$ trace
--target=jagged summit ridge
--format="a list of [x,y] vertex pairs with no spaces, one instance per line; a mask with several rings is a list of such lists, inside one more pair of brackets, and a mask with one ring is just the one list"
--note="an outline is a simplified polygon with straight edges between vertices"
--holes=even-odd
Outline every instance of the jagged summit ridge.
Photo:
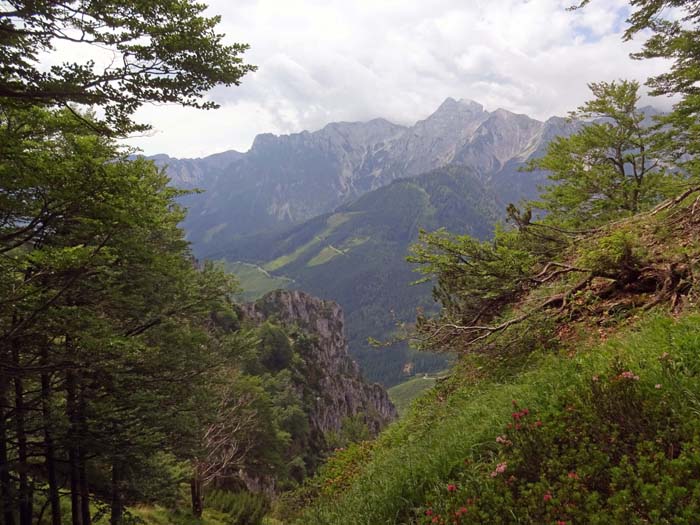
[[[482,105],[472,100],[448,98],[430,116],[408,127],[395,124],[385,119],[375,119],[365,122],[335,122],[317,130],[278,136],[270,133],[258,135],[248,153],[231,155],[226,164],[218,163],[216,169],[211,168],[210,157],[183,166],[177,159],[157,158],[157,162],[170,165],[169,171],[176,186],[192,187],[195,183],[207,192],[187,199],[190,213],[184,225],[197,252],[206,244],[215,245],[217,241],[278,227],[292,225],[333,210],[365,193],[380,188],[399,178],[415,176],[450,164],[465,164],[477,171],[485,182],[504,179],[498,174],[505,169],[510,179],[518,172],[510,169],[512,164],[525,161],[552,138],[551,130],[565,134],[568,126],[556,126],[505,110],[486,111]],[[529,185],[518,182],[517,187],[530,192]]]

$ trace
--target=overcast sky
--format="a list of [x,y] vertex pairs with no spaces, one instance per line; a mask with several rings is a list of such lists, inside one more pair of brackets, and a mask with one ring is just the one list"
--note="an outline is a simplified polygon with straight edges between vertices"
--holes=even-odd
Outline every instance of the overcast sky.
[[[500,107],[542,119],[565,114],[588,98],[587,82],[623,78],[645,79],[664,68],[660,62],[630,60],[628,54],[638,48],[640,42],[622,43],[621,38],[628,2],[621,0],[594,0],[588,8],[573,12],[565,10],[574,0],[209,0],[210,13],[222,15],[221,28],[230,42],[245,42],[251,46],[244,59],[260,68],[245,77],[240,87],[217,88],[208,95],[223,107],[209,112],[170,106],[145,106],[137,116],[154,127],[150,135],[129,140],[147,154],[164,153],[178,157],[196,157],[231,149],[246,151],[257,133],[268,132],[279,134],[318,129],[333,121],[362,121],[381,116],[397,123],[410,124],[431,114],[446,97],[474,99],[491,111]],[[651,102],[663,108],[669,101],[662,99]]]

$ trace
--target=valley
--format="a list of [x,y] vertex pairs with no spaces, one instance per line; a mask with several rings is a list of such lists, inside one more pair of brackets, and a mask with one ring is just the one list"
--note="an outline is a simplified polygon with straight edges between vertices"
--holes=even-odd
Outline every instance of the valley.
[[[497,222],[503,220],[506,204],[534,197],[545,178],[544,173],[519,171],[529,159],[541,155],[552,138],[572,133],[579,125],[556,117],[544,122],[501,110],[489,113],[473,101],[447,99],[430,117],[407,128],[378,119],[363,123],[333,123],[316,132],[284,136],[261,135],[248,153],[231,152],[201,159],[182,160],[157,157],[153,160],[166,167],[174,185],[190,189],[196,180],[203,193],[186,196],[181,202],[190,209],[183,225],[198,257],[223,261],[241,281],[242,297],[250,300],[276,287],[300,289],[339,302],[346,312],[350,351],[369,380],[392,386],[410,378],[412,374],[432,373],[444,368],[446,361],[442,357],[416,352],[405,341],[395,340],[403,324],[412,323],[417,309],[435,310],[428,283],[411,286],[419,278],[405,260],[421,229],[463,231],[482,239],[488,238]],[[394,342],[379,348],[368,341]]]

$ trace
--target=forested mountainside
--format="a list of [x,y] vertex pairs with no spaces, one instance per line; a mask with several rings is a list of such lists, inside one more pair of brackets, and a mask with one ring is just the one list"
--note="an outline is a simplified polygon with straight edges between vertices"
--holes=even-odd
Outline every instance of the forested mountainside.
[[[408,287],[415,279],[405,258],[420,229],[433,230],[444,227],[451,231],[463,231],[483,239],[490,234],[509,203],[537,197],[539,186],[547,182],[543,170],[521,171],[528,161],[542,156],[553,139],[570,135],[581,127],[582,122],[553,117],[544,123],[501,110],[490,113],[474,102],[447,100],[432,116],[410,128],[391,127],[384,121],[329,125],[319,132],[282,137],[266,136],[267,151],[243,164],[238,153],[232,152],[233,160],[224,154],[206,159],[182,161],[172,158],[169,173],[177,185],[199,176],[206,193],[187,197],[183,202],[191,207],[189,216],[205,220],[208,199],[230,199],[230,209],[242,210],[230,193],[220,193],[224,179],[230,184],[242,177],[251,177],[261,189],[267,176],[281,189],[295,176],[302,200],[317,194],[318,185],[331,184],[338,175],[329,167],[313,176],[310,165],[297,164],[303,159],[310,161],[322,135],[327,146],[334,144],[332,157],[345,159],[343,176],[349,181],[363,181],[366,158],[360,163],[357,143],[375,143],[387,134],[399,134],[372,161],[373,185],[382,185],[402,174],[406,176],[326,213],[294,226],[232,237],[230,228],[222,227],[215,236],[205,235],[212,243],[197,237],[198,229],[188,230],[188,237],[205,257],[225,260],[241,280],[246,297],[255,297],[274,288],[299,288],[339,302],[347,313],[350,338],[350,350],[369,379],[391,386],[415,374],[437,372],[446,366],[445,359],[411,351],[404,342],[381,348],[372,347],[368,339],[387,341],[393,339],[399,324],[412,321],[417,308],[434,309],[429,285]],[[411,177],[416,171],[446,163],[448,167]],[[258,163],[263,156],[270,171],[260,176]],[[363,186],[353,183],[344,197],[361,192]],[[294,160],[272,152],[288,151],[294,143]],[[261,210],[262,203],[249,200],[247,206]],[[648,107],[642,109],[648,120],[656,111]],[[292,202],[300,198],[294,194],[285,196]]]
[[[273,495],[301,483],[308,475],[313,474],[328,452],[356,441],[373,437],[396,417],[396,412],[382,386],[367,384],[359,373],[358,366],[347,353],[343,313],[338,305],[298,291],[278,291],[266,295],[254,303],[238,305],[238,317],[229,328],[249,330],[258,337],[257,346],[241,355],[239,383],[245,383],[245,378],[258,388],[247,392],[244,387],[233,394],[250,400],[247,409],[255,420],[245,432],[238,431],[237,440],[250,439],[247,455],[252,460],[239,462],[235,467],[240,470],[236,475],[249,491]],[[221,476],[218,487],[226,487],[226,476]],[[230,434],[222,439],[233,439]]]
[[405,342],[377,348],[368,344],[368,338],[387,341],[399,331],[399,323],[412,323],[417,307],[434,310],[429,284],[410,286],[420,277],[406,260],[409,246],[418,239],[420,229],[434,230],[441,227],[468,232],[481,239],[489,237],[502,207],[494,193],[488,189],[473,170],[460,166],[450,166],[414,178],[398,180],[380,189],[367,193],[351,204],[278,233],[252,235],[223,244],[212,257],[255,264],[253,268],[234,263],[228,266],[235,274],[242,274],[242,287],[250,285],[297,288],[338,301],[346,312],[351,352],[367,378],[388,385],[395,384],[414,374],[442,370],[446,365],[445,357],[410,351]]
[[191,181],[197,180],[205,193],[184,199],[190,211],[183,225],[198,255],[205,256],[233,237],[296,224],[328,212],[396,179],[413,176],[450,164],[466,164],[479,175],[484,183],[493,182],[505,203],[533,197],[538,184],[546,180],[543,174],[522,175],[516,170],[553,137],[571,133],[578,125],[555,117],[544,122],[503,110],[488,112],[479,104],[472,101],[447,99],[432,115],[410,127],[397,126],[383,119],[353,123],[332,123],[318,131],[279,136],[268,134],[257,136],[250,150],[241,156],[234,152],[230,155],[178,161],[159,156],[154,159],[161,165],[173,165],[169,174],[177,187],[191,187]]
[[[482,239],[488,236],[508,203],[536,196],[538,186],[547,180],[542,171],[520,172],[528,159],[541,154],[551,139],[572,133],[580,124],[556,117],[543,122],[502,110],[489,113],[473,101],[447,99],[432,116],[407,129],[379,119],[364,123],[333,123],[316,132],[285,136],[261,135],[248,153],[229,152],[201,159],[180,160],[159,156],[152,159],[167,168],[174,185],[185,188],[197,186],[205,191],[181,198],[190,211],[183,225],[198,255],[213,259],[224,259],[241,280],[245,297],[252,298],[274,288],[299,288],[339,302],[347,313],[351,352],[369,379],[391,386],[414,374],[439,371],[446,366],[444,358],[411,352],[404,342],[380,349],[370,346],[368,338],[386,342],[394,337],[399,324],[412,321],[417,308],[434,308],[428,285],[409,287],[416,279],[404,257],[421,228],[467,231]],[[450,166],[420,175],[423,171]],[[411,181],[390,182],[409,177]]]

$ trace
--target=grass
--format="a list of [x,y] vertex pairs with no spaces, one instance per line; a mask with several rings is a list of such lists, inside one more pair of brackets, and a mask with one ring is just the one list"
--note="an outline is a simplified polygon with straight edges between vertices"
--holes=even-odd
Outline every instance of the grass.
[[316,266],[327,263],[336,257],[345,255],[344,253],[331,245],[325,247],[315,256],[307,263],[307,266],[310,267]]
[[239,294],[239,298],[245,301],[251,301],[260,298],[266,293],[273,290],[286,288],[294,281],[286,277],[276,276],[271,275],[265,270],[256,265],[242,262],[238,262],[230,263],[226,262],[226,268],[237,277],[243,291]]
[[406,413],[414,399],[418,398],[422,394],[434,386],[440,377],[446,375],[446,372],[441,372],[437,374],[423,374],[412,378],[404,382],[394,386],[388,389],[388,393],[391,400],[395,406],[400,416]]
[[[612,363],[619,363],[641,376],[640,384],[654,396],[654,384],[668,384],[659,359],[665,351],[683,360],[684,366],[700,371],[700,315],[690,315],[678,321],[668,318],[650,318],[643,322],[642,330],[628,329],[609,341],[570,354],[540,352],[532,355],[517,372],[485,362],[487,378],[477,381],[459,378],[459,371],[443,385],[421,398],[403,419],[388,429],[380,438],[370,460],[353,473],[353,481],[348,488],[321,499],[295,523],[338,525],[378,525],[410,522],[413,510],[424,503],[427,494],[447,482],[454,471],[469,461],[475,473],[487,473],[492,466],[494,440],[510,420],[513,399],[535,411],[546,411],[556,405],[562,397],[590,391],[591,378],[610,369]],[[676,386],[678,396],[689,401],[700,399],[700,383],[692,378]],[[331,487],[336,480],[327,480]]]
[[281,256],[273,260],[268,262],[264,265],[264,269],[268,271],[275,271],[295,261],[310,249],[316,246],[330,236],[336,228],[349,220],[352,216],[357,214],[357,212],[350,212],[346,213],[337,213],[330,216],[326,221],[326,228],[308,242],[299,247],[292,252]]
[[171,511],[159,506],[141,506],[130,509],[132,513],[135,517],[142,519],[145,525],[230,525],[228,515],[213,509],[205,509],[201,520],[195,519],[190,513]]

